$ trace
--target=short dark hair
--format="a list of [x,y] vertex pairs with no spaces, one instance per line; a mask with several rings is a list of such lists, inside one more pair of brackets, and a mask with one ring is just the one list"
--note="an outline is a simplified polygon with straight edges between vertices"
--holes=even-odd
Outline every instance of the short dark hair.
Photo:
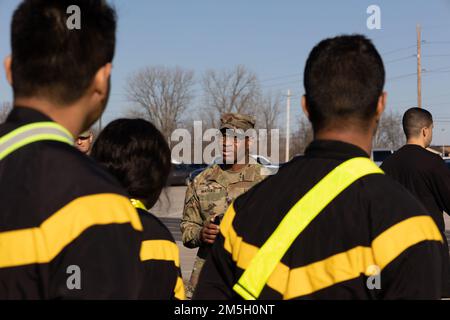
[[404,113],[402,121],[403,130],[407,138],[416,137],[420,134],[421,130],[426,127],[429,127],[433,122],[432,114],[428,111],[422,108],[413,107],[409,109]]
[[313,48],[306,62],[304,78],[305,97],[309,108],[310,118],[315,132],[327,127],[344,127],[351,121],[356,122],[362,126],[375,115],[378,100],[383,90],[385,78],[385,72],[382,60],[375,47],[370,40],[361,35],[345,35],[323,40]]
[[117,179],[133,198],[143,199],[148,207],[152,207],[158,199],[162,190],[166,184],[171,167],[171,154],[167,142],[159,130],[151,123],[142,119],[118,119],[108,124],[101,132],[98,137],[93,146],[91,157],[104,166]]
[[[12,66],[13,90],[15,97],[29,97],[40,95],[56,103],[69,104],[80,98],[85,92],[99,68],[113,60],[115,48],[116,16],[115,11],[103,0],[24,0],[15,11],[12,19],[11,30]],[[70,5],[76,5],[80,8],[81,16],[81,29],[70,30],[67,26],[67,21],[70,16],[66,11]]]

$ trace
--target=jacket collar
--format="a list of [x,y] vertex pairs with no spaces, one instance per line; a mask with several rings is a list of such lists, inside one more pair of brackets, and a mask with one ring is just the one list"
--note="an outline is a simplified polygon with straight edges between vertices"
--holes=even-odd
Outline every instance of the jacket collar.
[[357,157],[365,157],[369,158],[369,156],[364,150],[359,147],[355,145],[340,141],[334,140],[315,140],[305,149],[305,157],[310,158],[327,158],[341,160],[346,160]]

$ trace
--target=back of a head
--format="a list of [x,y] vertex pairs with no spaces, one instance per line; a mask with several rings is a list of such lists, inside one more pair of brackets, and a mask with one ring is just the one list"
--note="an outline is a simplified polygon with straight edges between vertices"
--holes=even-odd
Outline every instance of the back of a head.
[[169,147],[165,139],[158,129],[148,121],[141,119],[117,119],[106,126],[99,135],[92,149],[91,157],[103,165],[112,175],[116,177],[123,187],[127,190],[131,197],[145,200],[147,206],[151,207],[156,203],[162,190],[166,184],[171,167],[171,156]]
[[[13,89],[15,98],[43,97],[57,104],[65,105],[75,102],[85,93],[97,71],[106,64],[112,62],[115,48],[116,16],[115,11],[103,0],[24,0],[19,6],[14,13],[11,26],[12,70]],[[68,27],[68,19],[72,15],[66,12],[71,5],[76,5],[80,10],[80,29],[73,29]]]
[[433,119],[430,112],[422,108],[413,107],[407,110],[403,116],[402,122],[403,128],[405,134],[407,139],[417,137],[420,135],[422,129],[430,127],[433,123]]
[[304,80],[305,96],[312,124],[315,132],[319,131],[325,128],[332,128],[336,129],[345,128],[351,123],[365,129],[365,125],[375,114],[378,100],[383,90],[385,78],[385,71],[381,57],[370,40],[361,35],[346,35],[323,40],[313,48],[307,60],[304,73]]

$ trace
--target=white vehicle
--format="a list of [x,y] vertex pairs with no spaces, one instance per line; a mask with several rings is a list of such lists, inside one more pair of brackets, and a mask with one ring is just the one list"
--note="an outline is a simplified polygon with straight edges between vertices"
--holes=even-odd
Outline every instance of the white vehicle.
[[267,158],[261,155],[250,155],[251,159],[252,158],[258,163],[262,165],[267,169],[268,169],[267,175],[272,175],[277,173],[280,167],[280,164],[274,164]]
[[182,161],[180,161],[174,158],[172,158],[171,161],[171,163],[175,165],[179,165],[182,164]]

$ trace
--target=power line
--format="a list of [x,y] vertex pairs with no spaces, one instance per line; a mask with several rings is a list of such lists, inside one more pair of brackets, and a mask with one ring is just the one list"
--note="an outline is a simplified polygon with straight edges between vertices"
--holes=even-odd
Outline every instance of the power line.
[[276,80],[282,79],[296,77],[301,76],[304,74],[302,73],[298,73],[294,74],[290,74],[290,75],[276,77],[272,78],[264,79],[259,81],[260,83],[267,82],[271,81]]
[[435,54],[431,55],[423,55],[423,57],[445,57],[450,56],[450,54]]
[[432,69],[427,71],[427,70],[424,71],[428,72],[433,72],[437,71],[446,70],[450,68],[450,66],[444,66],[446,67],[441,67],[436,69]]
[[414,58],[417,56],[415,55],[411,55],[409,56],[408,56],[392,60],[386,61],[385,64],[387,64],[395,62],[402,61]]
[[450,41],[424,41],[424,44],[428,45],[429,44],[450,44]]
[[393,50],[382,53],[381,55],[387,55],[398,52],[413,48],[417,47],[416,46],[416,44],[409,46],[401,48],[400,48]]
[[387,81],[391,81],[405,78],[417,75],[416,71],[415,73],[411,73],[402,75],[389,78],[387,78]]
[[267,88],[279,86],[283,86],[291,84],[294,84],[301,85],[301,81],[289,81],[291,82],[287,82],[275,84],[264,86],[260,87],[263,88]]

